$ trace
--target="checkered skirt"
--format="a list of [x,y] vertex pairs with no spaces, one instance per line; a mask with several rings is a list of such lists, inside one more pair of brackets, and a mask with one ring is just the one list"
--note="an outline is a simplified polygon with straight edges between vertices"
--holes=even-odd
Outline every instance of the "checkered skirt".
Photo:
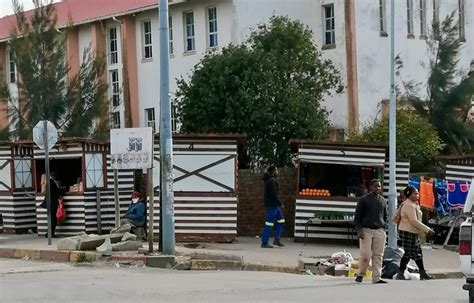
[[401,246],[404,248],[405,252],[404,256],[414,260],[422,259],[422,251],[419,236],[416,234],[401,230],[399,230],[399,235],[401,242]]

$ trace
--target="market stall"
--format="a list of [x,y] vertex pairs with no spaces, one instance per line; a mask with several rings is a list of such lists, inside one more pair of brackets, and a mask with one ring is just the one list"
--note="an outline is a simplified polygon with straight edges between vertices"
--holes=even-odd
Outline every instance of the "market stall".
[[[192,135],[178,134],[173,136],[174,209],[176,238],[179,241],[219,241],[230,242],[234,240],[237,235],[237,205],[238,201],[237,192],[237,150],[244,137],[236,135]],[[159,159],[159,139],[158,135],[155,139],[154,154],[154,177],[155,199],[154,235],[159,236],[159,175],[160,168]]]
[[0,215],[2,215],[4,231],[8,233],[21,233],[25,232],[29,229],[36,230],[36,210],[35,206],[34,177],[32,173],[33,169],[33,147],[32,143],[22,142],[0,142]]
[[[108,143],[96,140],[76,138],[61,139],[50,151],[49,155],[51,172],[55,172],[59,185],[65,188],[64,203],[67,213],[66,221],[56,227],[56,235],[60,236],[77,234],[81,232],[92,233],[107,233],[114,225],[114,204],[113,181],[113,172],[107,164],[110,160]],[[43,236],[47,230],[47,216],[46,209],[39,207],[44,199],[45,190],[44,189],[45,157],[43,149],[34,148],[36,202],[37,208],[38,234]],[[119,173],[119,182],[121,207],[126,208],[129,202],[129,197],[133,187],[133,172],[125,171]]]
[[[295,214],[295,241],[310,240],[319,238],[334,239],[348,239],[348,234],[355,234],[354,230],[346,226],[314,225],[308,225],[308,220],[312,218],[322,218],[333,221],[335,220],[344,221],[348,223],[352,222],[358,198],[367,192],[370,180],[375,179],[381,180],[384,193],[388,193],[388,163],[386,146],[374,145],[347,144],[319,142],[300,140],[293,140],[289,143],[296,154],[296,159],[298,175]],[[397,163],[396,179],[398,188],[405,186],[408,182],[409,163],[401,161]]]

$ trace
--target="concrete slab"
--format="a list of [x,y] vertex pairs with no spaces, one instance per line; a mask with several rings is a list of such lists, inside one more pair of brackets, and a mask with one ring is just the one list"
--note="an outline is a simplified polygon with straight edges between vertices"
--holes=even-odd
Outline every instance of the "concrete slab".
[[124,234],[120,233],[116,233],[116,234],[103,235],[99,236],[90,236],[82,238],[79,239],[78,250],[94,250],[98,247],[103,244],[106,239],[109,238],[111,242],[111,243],[115,243],[120,242]]
[[150,255],[145,257],[145,262],[146,266],[150,267],[165,268],[171,268],[175,265],[176,261],[175,260],[175,256],[163,255]]
[[112,250],[115,251],[134,251],[138,252],[138,249],[142,247],[143,246],[141,242],[142,241],[126,241],[124,242],[120,242],[113,244],[112,245]]

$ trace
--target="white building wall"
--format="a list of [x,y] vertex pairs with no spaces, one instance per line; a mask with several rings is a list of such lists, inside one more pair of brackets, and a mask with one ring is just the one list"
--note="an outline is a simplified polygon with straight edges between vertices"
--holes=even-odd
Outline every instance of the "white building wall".
[[91,28],[90,24],[86,24],[81,26],[80,26],[78,30],[78,39],[79,53],[78,51],[79,57],[79,64],[80,66],[83,62],[83,56],[85,49],[89,48],[91,45]]
[[[384,37],[380,36],[378,1],[366,0],[356,0],[357,63],[358,66],[359,106],[361,128],[370,124],[380,117],[381,101],[390,97],[390,36]],[[413,19],[414,38],[409,40],[407,29],[407,6],[406,1],[395,1],[395,55],[399,54],[403,62],[404,66],[401,72],[401,77],[405,80],[413,80],[426,84],[428,73],[429,58],[426,40],[420,38],[420,21],[419,0],[413,0]],[[467,73],[470,62],[474,57],[474,38],[472,28],[473,8],[473,0],[465,0],[465,21],[466,41],[460,57],[460,65]],[[441,22],[449,14],[458,8],[458,1],[452,1],[438,0],[440,9],[439,17]],[[427,31],[431,31],[431,26],[433,15],[433,0],[426,0]],[[390,35],[390,1],[387,0],[386,10],[387,20],[387,30]],[[400,78],[396,78],[398,87],[402,89]],[[425,86],[419,91],[426,92]]]
[[[211,50],[207,48],[207,8],[216,6],[217,10],[218,46],[217,51],[231,42],[231,34],[233,23],[228,21],[232,19],[233,9],[231,0],[218,0],[210,1],[204,0],[195,2],[171,5],[169,10],[169,14],[172,18],[173,26],[173,37],[174,51],[170,58],[170,91],[172,95],[172,100],[177,87],[177,79],[184,78],[189,79],[194,66],[200,61],[206,52]],[[157,129],[158,131],[160,90],[159,61],[159,28],[158,11],[154,10],[140,13],[136,15],[136,25],[137,61],[140,121],[140,125],[145,127],[145,108],[155,108],[155,116]],[[195,41],[195,51],[191,52],[185,52],[185,32],[183,14],[189,11],[194,11]],[[148,60],[143,60],[142,55],[142,45],[143,41],[142,28],[142,22],[145,20],[151,20],[153,30],[152,34],[153,54],[153,58]]]

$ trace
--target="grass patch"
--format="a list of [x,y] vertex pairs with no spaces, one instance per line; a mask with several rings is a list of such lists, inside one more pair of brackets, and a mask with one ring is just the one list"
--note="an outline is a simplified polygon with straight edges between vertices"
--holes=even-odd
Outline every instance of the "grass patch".
[[91,261],[88,257],[85,252],[81,252],[80,254],[79,252],[75,261],[76,264],[86,263],[90,263]]

